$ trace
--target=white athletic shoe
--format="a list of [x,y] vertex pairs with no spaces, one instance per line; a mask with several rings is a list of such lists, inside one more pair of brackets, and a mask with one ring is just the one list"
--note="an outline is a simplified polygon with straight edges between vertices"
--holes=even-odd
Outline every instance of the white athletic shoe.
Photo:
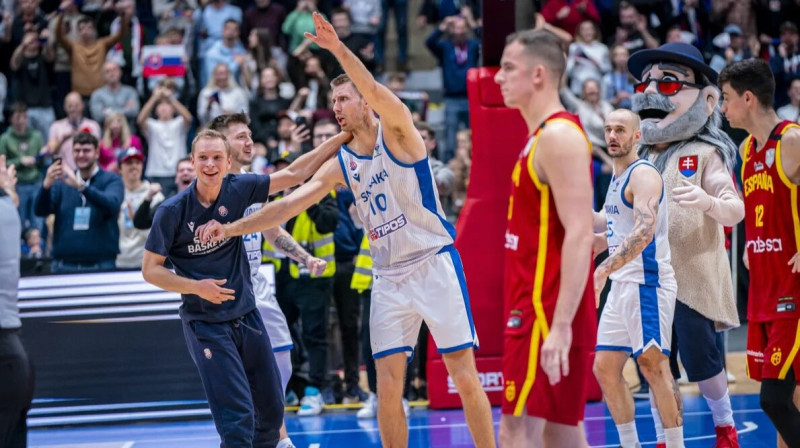
[[377,396],[373,393],[369,393],[367,400],[364,403],[363,407],[358,411],[356,415],[358,419],[373,419],[377,417]]
[[297,413],[298,416],[316,416],[322,413],[324,404],[322,396],[318,389],[311,387],[306,387],[304,396],[300,402],[300,408]]
[[[377,417],[377,410],[378,404],[377,397],[374,393],[370,393],[362,408],[358,411],[356,415],[358,419],[373,419]],[[410,406],[407,400],[403,399],[402,401],[403,405],[403,409],[406,417],[409,417],[410,413]]]

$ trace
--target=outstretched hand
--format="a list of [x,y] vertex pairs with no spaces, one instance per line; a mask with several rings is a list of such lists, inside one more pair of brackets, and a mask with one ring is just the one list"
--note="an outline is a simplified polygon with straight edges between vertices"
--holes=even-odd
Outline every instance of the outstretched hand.
[[693,184],[682,178],[680,187],[676,187],[672,190],[673,196],[673,201],[683,208],[687,208],[696,209],[705,212],[711,209],[712,201],[709,195],[699,186]]
[[313,12],[313,19],[315,27],[315,35],[307,32],[303,34],[307,38],[319,46],[330,51],[340,44],[341,42],[332,25],[318,12]]

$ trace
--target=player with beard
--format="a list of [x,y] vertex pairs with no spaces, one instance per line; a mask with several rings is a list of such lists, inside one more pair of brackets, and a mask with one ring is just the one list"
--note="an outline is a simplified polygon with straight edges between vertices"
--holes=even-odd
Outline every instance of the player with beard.
[[[680,376],[677,360],[678,350],[689,380],[697,383],[711,411],[717,437],[715,446],[722,448],[739,447],[729,395],[723,356],[716,344],[716,332],[739,326],[739,321],[734,299],[729,260],[726,252],[723,226],[735,226],[744,216],[744,206],[735,189],[732,172],[737,148],[721,128],[721,114],[718,107],[720,93],[716,85],[717,73],[705,63],[702,55],[694,46],[681,43],[668,43],[654,50],[643,50],[632,55],[627,62],[632,75],[642,81],[635,85],[635,93],[632,99],[633,109],[642,119],[639,155],[650,161],[662,173],[669,210],[669,240],[672,263],[678,287],[678,293],[673,322],[672,348],[670,353],[672,374],[676,378]],[[664,441],[664,433],[651,395],[651,405],[660,443]]]
[[[292,374],[291,350],[293,345],[286,318],[279,306],[268,279],[260,270],[262,257],[262,236],[274,247],[298,262],[306,264],[313,275],[320,276],[328,263],[318,258],[313,257],[296,242],[288,232],[278,225],[261,233],[254,233],[243,237],[245,247],[250,265],[256,304],[264,322],[281,376],[282,390],[285,391]],[[249,118],[245,113],[219,115],[207,127],[223,134],[229,142],[231,149],[231,173],[249,173],[245,168],[251,165],[253,157],[253,146],[252,133],[249,127]],[[284,424],[281,429],[280,440],[277,448],[289,448],[294,446],[289,438]],[[245,210],[244,217],[262,208],[261,202],[253,204]]]
[[376,81],[354,54],[341,43],[330,23],[314,12],[316,35],[306,34],[313,42],[333,53],[347,74],[332,80],[333,110],[342,129],[353,133],[353,142],[342,146],[337,159],[328,161],[311,180],[280,200],[266,205],[259,211],[241,220],[225,225],[212,221],[196,231],[200,241],[211,243],[276,226],[320,200],[336,187],[345,186],[353,191],[359,216],[370,236],[370,249],[373,260],[374,283],[371,296],[370,327],[372,351],[377,367],[379,429],[384,446],[399,447],[408,446],[408,426],[402,404],[403,380],[408,358],[412,355],[422,321],[426,321],[463,403],[466,420],[475,445],[480,448],[495,446],[489,401],[479,382],[473,351],[478,342],[471,314],[461,260],[454,246],[455,229],[446,220],[439,201],[424,143],[412,120],[410,111],[390,90]]
[[[281,378],[263,321],[256,307],[250,266],[242,238],[231,238],[209,244],[200,241],[194,234],[196,229],[211,220],[231,221],[242,217],[252,204],[265,202],[271,194],[293,187],[309,177],[348,140],[344,134],[338,135],[308,154],[303,155],[287,168],[269,176],[250,174],[227,176],[232,163],[230,145],[223,134],[204,128],[196,136],[191,147],[192,160],[198,176],[189,188],[163,202],[157,211],[145,247],[142,271],[145,281],[166,290],[182,294],[182,304],[179,311],[188,348],[199,372],[217,430],[224,446],[257,446],[274,447],[278,444],[283,420],[284,395]],[[174,273],[163,266],[168,257],[174,268]]]
[[605,139],[613,164],[614,174],[607,194],[603,211],[594,214],[594,232],[607,232],[609,255],[594,271],[594,288],[598,298],[609,277],[613,282],[598,327],[594,372],[602,388],[607,406],[617,427],[622,448],[640,447],[634,419],[635,409],[632,395],[622,374],[627,358],[633,356],[651,387],[660,415],[665,427],[667,448],[683,448],[683,433],[680,397],[673,394],[674,380],[669,370],[669,353],[671,341],[671,333],[677,290],[667,237],[668,221],[663,184],[660,174],[650,163],[639,158],[634,148],[641,135],[638,116],[625,108],[610,113],[605,122]]

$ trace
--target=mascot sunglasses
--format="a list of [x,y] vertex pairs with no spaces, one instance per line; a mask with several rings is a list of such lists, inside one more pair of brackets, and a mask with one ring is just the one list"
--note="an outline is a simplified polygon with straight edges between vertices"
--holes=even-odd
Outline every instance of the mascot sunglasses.
[[657,91],[664,96],[672,96],[676,94],[685,86],[701,89],[705,86],[687,81],[663,79],[652,79],[652,78],[636,84],[635,83],[634,88],[635,93],[644,93],[651,82],[655,81],[656,83]]

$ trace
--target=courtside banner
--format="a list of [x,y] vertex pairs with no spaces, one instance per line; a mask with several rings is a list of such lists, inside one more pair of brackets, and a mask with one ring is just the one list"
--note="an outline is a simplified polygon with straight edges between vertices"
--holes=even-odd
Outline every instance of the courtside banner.
[[142,47],[142,62],[143,70],[142,75],[146,78],[161,76],[174,77],[183,77],[186,73],[186,68],[184,62],[186,56],[184,47],[179,45],[150,45]]
[[[185,344],[182,325],[178,313],[181,302],[180,294],[164,291],[144,281],[140,271],[122,271],[117,272],[29,277],[20,278],[19,304],[22,321],[21,337],[35,369],[36,381],[34,404],[28,415],[29,427],[39,427],[79,424],[210,418],[210,413],[199,376]],[[274,271],[272,265],[266,265],[260,268],[274,286]]]

